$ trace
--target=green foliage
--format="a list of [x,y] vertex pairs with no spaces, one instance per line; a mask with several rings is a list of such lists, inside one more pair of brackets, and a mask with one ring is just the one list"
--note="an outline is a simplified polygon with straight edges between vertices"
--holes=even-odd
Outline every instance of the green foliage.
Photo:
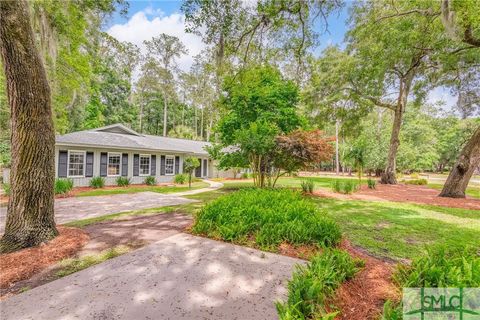
[[470,287],[468,288],[480,287],[480,257],[477,252],[478,248],[468,247],[461,250],[458,248],[450,248],[443,246],[428,249],[428,254],[412,261],[411,265],[400,265],[393,277],[400,287]]
[[130,179],[131,178],[121,176],[119,177],[117,177],[115,181],[116,181],[117,186],[121,187],[125,187],[129,186],[131,182]]
[[311,194],[313,193],[315,184],[313,180],[307,179],[301,181],[301,186],[303,193],[307,193]]
[[98,177],[94,177],[90,180],[90,184],[89,182],[90,187],[97,189],[98,188],[103,188],[105,185],[105,179],[104,177],[96,176]]
[[192,179],[192,175],[196,168],[200,167],[200,161],[195,157],[188,157],[184,159],[183,166],[184,172],[188,174],[189,188],[191,185]]
[[428,184],[428,180],[426,179],[414,179],[412,180],[405,180],[406,185],[407,184],[416,185],[426,185]]
[[186,174],[176,174],[174,178],[174,183],[179,184],[184,184],[188,179],[188,175]]
[[368,188],[371,189],[376,189],[376,182],[377,184],[376,180],[372,179],[369,178],[367,181]]
[[58,277],[63,277],[82,270],[105,261],[116,257],[126,253],[130,251],[129,247],[123,246],[118,246],[105,250],[98,254],[85,256],[84,257],[68,259],[60,261],[61,269],[54,274]]
[[156,179],[154,176],[147,176],[144,181],[145,184],[151,186],[153,186],[157,184]]
[[253,188],[239,191],[222,197],[206,205],[197,216],[192,231],[196,233],[237,243],[244,243],[252,239],[259,246],[264,249],[275,250],[278,245],[284,241],[294,245],[313,244],[321,246],[333,246],[339,242],[341,235],[338,225],[317,210],[314,204],[307,199],[303,199],[300,193],[285,189],[257,189]]
[[276,306],[280,319],[285,320],[326,319],[332,319],[339,312],[329,313],[325,310],[325,306],[327,299],[333,297],[336,289],[345,281],[351,279],[359,270],[363,265],[363,261],[351,258],[349,254],[344,251],[336,249],[328,249],[321,254],[313,257],[307,266],[297,265],[292,278],[288,284],[288,300],[284,303],[277,302]]
[[73,189],[73,179],[66,178],[68,179],[61,178],[57,178],[55,181],[55,187],[54,185],[55,194],[66,194]]
[[[410,265],[399,264],[393,276],[395,282],[399,288],[415,288],[419,287],[448,288],[475,288],[480,287],[480,257],[478,254],[478,248],[470,247],[457,248],[438,245],[434,247],[429,248],[427,254],[419,258],[413,260]],[[402,304],[388,301],[384,304],[383,319],[390,320],[402,319]]]
[[334,192],[346,194],[350,194],[358,190],[359,189],[359,185],[357,181],[346,179],[337,179],[332,182],[332,189]]
[[2,183],[4,184],[2,186],[4,191],[7,196],[9,196],[11,193],[11,188],[10,184],[6,183]]

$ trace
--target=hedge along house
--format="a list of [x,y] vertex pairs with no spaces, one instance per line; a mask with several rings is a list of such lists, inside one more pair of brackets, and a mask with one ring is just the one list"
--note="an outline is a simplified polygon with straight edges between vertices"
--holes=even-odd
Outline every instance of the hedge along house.
[[105,178],[106,185],[116,185],[116,179],[121,176],[130,178],[131,184],[142,184],[147,176],[154,176],[158,183],[165,183],[172,182],[175,175],[183,172],[183,162],[186,157],[194,156],[200,160],[200,167],[196,169],[195,176],[201,178],[210,178],[214,170],[213,165],[205,148],[210,143],[206,142],[140,134],[120,124],[116,124],[91,130],[75,132],[56,137],[55,157],[56,173],[56,178],[71,178],[74,182],[74,186],[88,186],[92,177],[100,176]]

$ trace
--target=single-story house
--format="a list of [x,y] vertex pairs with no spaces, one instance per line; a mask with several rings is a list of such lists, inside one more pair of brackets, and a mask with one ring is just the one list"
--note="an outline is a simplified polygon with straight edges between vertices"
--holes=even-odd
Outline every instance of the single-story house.
[[132,184],[142,184],[147,176],[154,176],[158,183],[172,182],[175,175],[183,172],[183,162],[185,158],[193,156],[199,159],[200,165],[195,172],[195,177],[204,178],[210,178],[218,174],[205,147],[210,144],[207,142],[141,134],[121,124],[115,124],[104,127],[56,136],[55,156],[56,178],[71,178],[74,182],[74,186],[88,186],[90,181],[94,177],[100,176],[105,178],[106,185],[115,185],[118,176],[129,177]]
[[[173,182],[175,174],[183,173],[183,162],[185,158],[193,156],[199,158],[200,166],[195,171],[194,176],[200,178],[227,177],[234,175],[231,171],[221,171],[217,170],[205,147],[211,144],[207,142],[141,134],[121,124],[115,124],[104,127],[56,136],[55,157],[56,178],[68,178],[73,180],[75,186],[89,186],[90,180],[94,177],[100,176],[105,178],[105,185],[116,185],[116,179],[121,176],[129,178],[132,184],[143,184],[147,176],[155,176],[157,183],[164,183]],[[3,179],[4,183],[9,183],[9,169],[3,169]]]

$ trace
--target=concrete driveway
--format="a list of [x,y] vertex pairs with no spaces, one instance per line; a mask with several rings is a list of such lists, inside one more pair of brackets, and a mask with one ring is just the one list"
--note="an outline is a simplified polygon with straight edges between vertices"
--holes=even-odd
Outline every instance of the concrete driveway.
[[304,262],[300,260],[181,233],[157,242],[140,249],[66,277],[28,291],[0,302],[1,318],[6,319],[169,319],[277,319],[274,302],[286,295],[286,282],[290,278],[295,264]]
[[[171,194],[163,194],[152,192],[142,192],[138,193],[99,196],[62,198],[55,199],[55,219],[56,223],[61,224],[77,220],[96,217],[110,214],[142,209],[161,207],[190,203],[196,201]],[[3,233],[7,209],[6,207],[0,207],[0,233]]]

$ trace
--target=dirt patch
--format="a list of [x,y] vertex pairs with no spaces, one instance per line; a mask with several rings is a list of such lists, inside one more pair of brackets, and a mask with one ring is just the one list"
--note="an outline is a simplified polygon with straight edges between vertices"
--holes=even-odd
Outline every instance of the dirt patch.
[[288,256],[301,259],[308,260],[314,255],[319,253],[321,251],[320,250],[317,246],[313,245],[309,245],[295,246],[286,242],[284,242],[279,245],[278,250],[279,254]]
[[362,186],[361,190],[351,195],[340,194],[327,190],[319,190],[314,193],[316,196],[333,198],[345,200],[389,201],[400,202],[406,202],[418,204],[436,205],[439,206],[460,208],[474,210],[480,210],[480,199],[477,199],[469,197],[463,199],[438,197],[439,191],[425,186],[409,185],[402,184],[392,185],[377,184],[376,189],[370,189],[366,186]]
[[2,271],[0,275],[0,288],[7,288],[18,281],[30,278],[33,275],[54,264],[60,260],[72,256],[79,251],[89,238],[86,232],[80,229],[59,226],[58,229],[60,233],[57,237],[47,243],[37,247],[24,249],[16,252],[0,255],[0,268]]
[[362,259],[365,263],[365,267],[352,279],[342,284],[338,291],[333,303],[342,311],[335,319],[342,320],[373,319],[377,319],[382,311],[384,302],[388,299],[395,300],[399,300],[400,294],[392,282],[391,278],[394,267],[393,263],[375,258],[352,246],[348,240],[343,240],[340,246],[341,249],[345,250],[353,257]]

